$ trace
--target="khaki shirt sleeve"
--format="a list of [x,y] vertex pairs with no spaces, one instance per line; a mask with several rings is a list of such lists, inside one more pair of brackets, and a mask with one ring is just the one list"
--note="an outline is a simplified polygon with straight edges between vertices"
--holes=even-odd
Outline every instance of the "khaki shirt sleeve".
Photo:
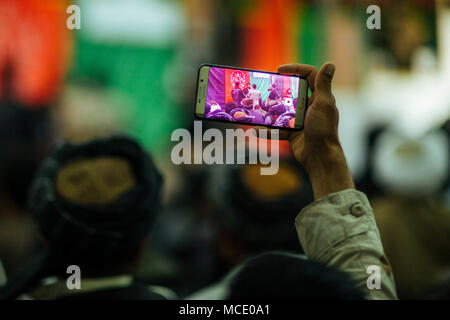
[[397,299],[394,279],[390,265],[385,256],[380,236],[370,204],[365,194],[353,189],[348,189],[340,192],[330,194],[316,201],[303,209],[296,218],[295,224],[301,244],[308,258],[325,264],[348,273],[356,282],[366,295],[366,299]]

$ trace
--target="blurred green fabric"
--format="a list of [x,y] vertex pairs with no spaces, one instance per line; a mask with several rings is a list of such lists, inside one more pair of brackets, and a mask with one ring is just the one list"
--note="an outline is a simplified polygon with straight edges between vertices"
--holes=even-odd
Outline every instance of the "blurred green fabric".
[[162,81],[164,70],[169,64],[177,48],[154,48],[143,46],[134,46],[128,45],[95,43],[85,38],[81,35],[77,35],[72,69],[69,76],[73,78],[86,78],[94,80],[105,86],[122,91],[132,98],[137,107],[137,114],[131,126],[130,131],[147,149],[154,150],[168,147],[168,138],[173,130],[183,125],[181,109],[167,97],[167,93],[164,89]]

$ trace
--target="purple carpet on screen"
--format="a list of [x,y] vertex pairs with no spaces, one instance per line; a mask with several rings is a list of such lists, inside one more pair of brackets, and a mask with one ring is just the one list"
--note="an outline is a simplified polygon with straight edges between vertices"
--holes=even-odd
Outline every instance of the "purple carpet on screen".
[[[294,97],[289,90],[284,88],[290,88],[291,80],[284,76],[245,71],[235,70],[227,71],[223,68],[211,67],[209,71],[205,112],[205,118],[210,119],[223,120],[231,122],[238,122],[259,125],[269,125],[281,127],[289,127],[290,123],[289,119],[295,118],[295,112],[289,112]],[[267,94],[265,99],[262,99],[261,91]],[[267,91],[273,91],[270,95]],[[227,84],[228,86],[228,97],[227,94]]]
[[207,102],[216,101],[222,108],[225,104],[225,69],[219,68],[210,68],[209,73],[207,93]]

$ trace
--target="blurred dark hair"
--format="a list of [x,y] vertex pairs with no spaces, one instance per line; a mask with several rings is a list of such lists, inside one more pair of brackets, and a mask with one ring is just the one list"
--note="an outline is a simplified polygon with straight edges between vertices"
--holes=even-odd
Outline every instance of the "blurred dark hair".
[[427,300],[450,300],[450,277],[448,274],[447,276],[440,280],[435,282],[429,287],[425,290],[425,292],[421,297],[422,299]]
[[[239,165],[213,166],[210,171],[207,191],[214,207],[212,218],[215,225],[222,231],[228,234],[250,253],[257,253],[269,250],[291,250],[295,252],[302,252],[295,228],[294,223],[295,216],[307,205],[313,201],[313,194],[309,179],[303,168],[291,158],[280,160],[279,172],[273,176],[260,176],[259,171],[260,165]],[[266,195],[268,187],[280,193],[271,197]],[[283,188],[273,185],[274,182],[283,184]]]
[[29,108],[13,102],[4,100],[0,102],[0,146],[1,150],[0,163],[0,193],[11,199],[20,208],[24,209],[26,205],[27,193],[35,171],[54,143],[54,129],[51,119],[50,110],[45,106]]
[[287,254],[278,252],[271,252],[262,254],[254,258],[248,260],[232,279],[230,284],[228,300],[240,300],[244,299],[261,300],[268,300],[272,299],[279,300],[306,300],[310,299],[339,300],[361,300],[365,298],[363,293],[346,273],[326,266],[314,261],[309,260],[298,255]]

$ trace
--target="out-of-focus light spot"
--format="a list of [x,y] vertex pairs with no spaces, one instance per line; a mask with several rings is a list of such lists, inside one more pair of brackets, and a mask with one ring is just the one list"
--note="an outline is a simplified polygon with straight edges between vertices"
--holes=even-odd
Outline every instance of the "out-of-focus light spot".
[[81,30],[82,34],[92,40],[104,43],[114,43],[155,46],[160,47],[173,46],[181,40],[185,29],[185,19],[182,8],[177,2],[157,0],[80,0],[81,13],[82,17],[82,26]]
[[405,194],[416,195],[422,195],[431,194],[441,188],[449,172],[449,141],[447,136],[441,131],[430,133],[419,139],[411,139],[395,131],[389,131],[382,134],[377,141],[375,148],[374,166],[375,178],[379,183],[389,190]]

